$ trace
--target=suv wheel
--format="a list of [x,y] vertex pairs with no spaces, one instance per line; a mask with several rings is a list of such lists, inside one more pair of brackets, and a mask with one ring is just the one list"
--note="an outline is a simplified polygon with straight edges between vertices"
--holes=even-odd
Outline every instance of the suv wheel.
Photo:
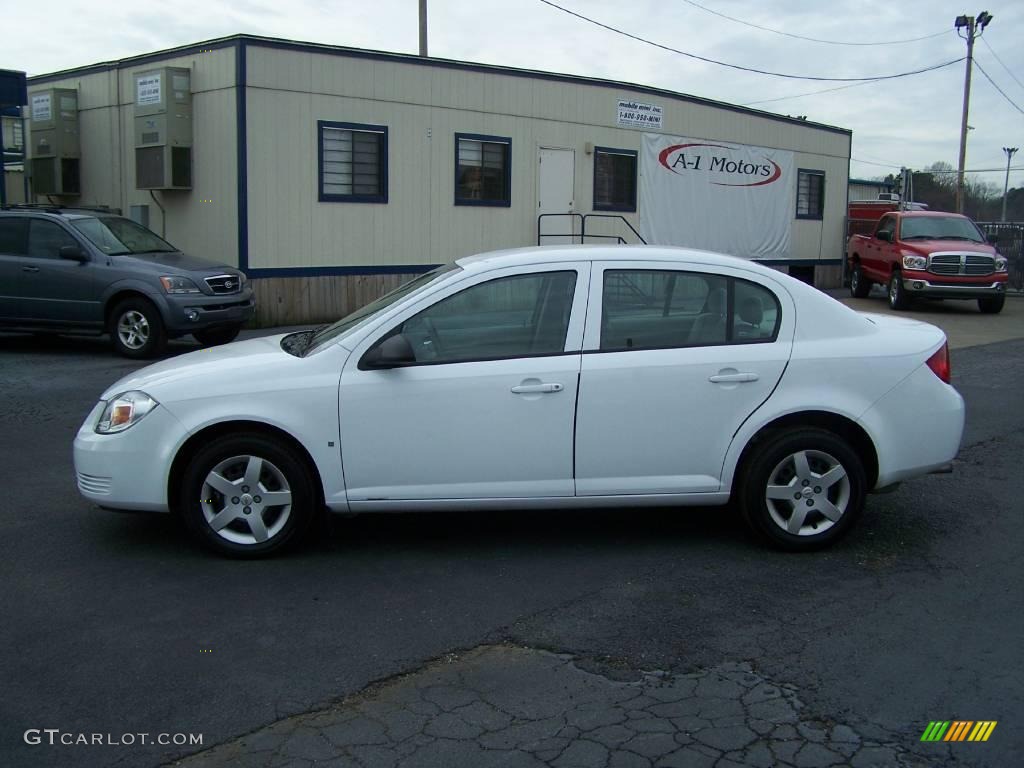
[[229,343],[237,337],[241,329],[241,325],[235,325],[226,327],[214,328],[203,330],[194,331],[192,335],[200,343],[205,346],[214,346]]
[[114,349],[126,357],[138,359],[150,357],[160,353],[166,347],[166,335],[163,322],[158,310],[150,301],[140,297],[133,297],[120,302],[113,310],[109,329]]

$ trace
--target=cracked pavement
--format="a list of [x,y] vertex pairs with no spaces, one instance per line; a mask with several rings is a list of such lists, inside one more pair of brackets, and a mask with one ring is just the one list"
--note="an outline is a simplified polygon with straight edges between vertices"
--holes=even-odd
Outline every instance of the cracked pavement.
[[551,766],[555,768],[712,768],[792,766],[923,767],[949,755],[946,745],[931,745],[931,755],[913,755],[907,748],[918,734],[896,733],[868,724],[834,723],[810,718],[795,686],[776,683],[755,672],[749,664],[726,664],[695,673],[642,672],[630,681],[615,680],[580,669],[569,656],[513,646],[482,646],[462,656],[448,656],[420,671],[383,684],[329,709],[288,719],[175,764],[181,768],[302,768],[307,766],[403,768],[488,768],[492,766]]

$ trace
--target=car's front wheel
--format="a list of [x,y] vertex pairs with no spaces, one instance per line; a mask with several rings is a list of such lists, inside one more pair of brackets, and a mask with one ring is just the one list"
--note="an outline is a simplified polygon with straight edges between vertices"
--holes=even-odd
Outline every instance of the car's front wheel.
[[1002,311],[1005,301],[1005,295],[999,295],[1001,296],[980,298],[978,300],[979,309],[981,313],[990,314],[996,314]]
[[229,343],[235,339],[239,334],[241,329],[240,325],[231,326],[194,331],[192,335],[201,344],[205,346],[214,346]]
[[166,346],[166,333],[162,319],[156,306],[143,297],[133,297],[121,301],[112,311],[109,331],[115,351],[127,357],[138,359],[151,357],[160,353]]
[[778,547],[796,551],[817,549],[831,544],[846,532],[863,510],[866,490],[866,478],[862,460],[846,441],[831,432],[810,427],[788,432],[778,432],[755,446],[739,477],[738,501],[745,520],[754,532]]
[[904,310],[909,307],[910,301],[906,293],[903,283],[902,275],[899,270],[894,270],[890,278],[888,289],[888,302],[891,309],[898,310]]
[[860,265],[856,264],[853,269],[850,280],[850,288],[851,296],[855,298],[865,298],[869,295],[872,285],[871,281],[865,279]]
[[239,434],[217,438],[196,452],[185,468],[179,494],[178,510],[187,526],[205,545],[223,554],[236,557],[257,557],[274,553],[302,536],[313,517],[317,497],[312,474],[307,465],[294,449],[279,440],[260,434]]

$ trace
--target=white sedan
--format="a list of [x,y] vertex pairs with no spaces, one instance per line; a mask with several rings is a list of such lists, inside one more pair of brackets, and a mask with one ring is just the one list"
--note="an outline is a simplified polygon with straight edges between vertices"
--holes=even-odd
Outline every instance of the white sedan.
[[959,448],[964,422],[964,401],[949,383],[948,350],[940,329],[902,318],[860,314],[795,279],[745,260],[705,252],[662,247],[568,247],[516,249],[465,258],[426,274],[326,328],[259,338],[195,352],[140,369],[109,388],[86,419],[73,445],[78,488],[101,507],[179,513],[199,539],[222,553],[239,556],[268,554],[299,538],[319,512],[644,506],[723,505],[734,499],[752,528],[775,545],[795,550],[819,547],[839,539],[861,513],[868,493],[949,465]]

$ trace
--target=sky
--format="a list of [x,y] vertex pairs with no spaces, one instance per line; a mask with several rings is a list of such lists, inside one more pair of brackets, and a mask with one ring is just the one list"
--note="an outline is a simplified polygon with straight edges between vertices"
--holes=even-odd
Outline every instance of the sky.
[[[859,0],[855,2],[793,0],[551,0],[565,8],[634,35],[696,55],[746,67],[805,76],[844,78],[885,75],[920,69],[966,56],[966,44],[954,30],[954,18],[987,10],[994,18],[975,46],[966,168],[999,170],[970,176],[995,184],[1002,191],[1006,163],[1005,146],[1021,147],[1012,164],[1024,169],[1024,7],[1020,0],[993,0],[993,6],[967,7],[955,0]],[[853,129],[851,176],[873,179],[905,166],[919,170],[937,161],[957,165],[965,67],[964,61],[921,74],[819,94],[753,104],[846,85],[842,83],[783,79],[709,64],[628,38],[573,17],[538,0],[429,0],[429,51],[432,56],[566,73],[638,83]],[[418,0],[238,0],[109,2],[105,0],[50,0],[44,34],[40,34],[39,7],[25,0],[6,0],[0,67],[40,74],[240,33],[408,53],[418,52]],[[808,41],[747,26],[708,11],[793,35],[840,42],[879,43],[942,34],[903,44],[850,46]],[[1024,186],[1024,170],[1010,171],[1010,186]],[[982,73],[981,67],[1008,98],[1004,98]]]

